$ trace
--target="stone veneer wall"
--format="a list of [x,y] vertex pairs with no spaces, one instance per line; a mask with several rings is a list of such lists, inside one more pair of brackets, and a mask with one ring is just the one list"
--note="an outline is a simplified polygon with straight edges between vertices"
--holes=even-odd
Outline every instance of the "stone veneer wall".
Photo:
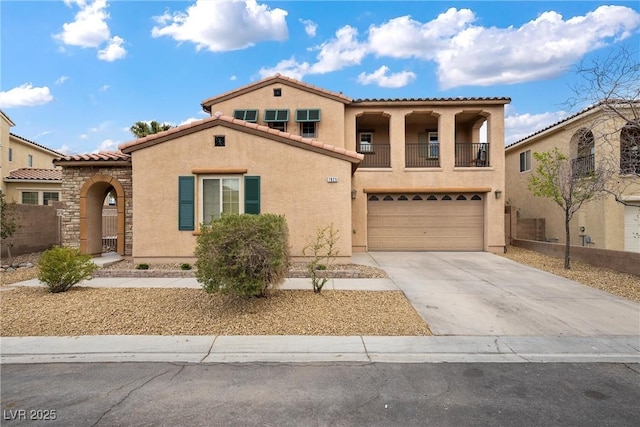
[[63,166],[62,189],[62,197],[65,203],[64,211],[62,219],[62,245],[78,248],[80,247],[80,191],[87,180],[96,175],[107,175],[116,178],[123,187],[125,195],[125,256],[131,256],[133,244],[133,205],[132,174],[131,164],[127,162],[126,166]]

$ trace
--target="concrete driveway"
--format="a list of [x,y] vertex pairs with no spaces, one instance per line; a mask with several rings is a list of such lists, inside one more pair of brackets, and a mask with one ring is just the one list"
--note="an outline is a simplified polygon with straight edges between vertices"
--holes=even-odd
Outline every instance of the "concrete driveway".
[[521,336],[591,336],[640,335],[640,304],[577,283],[512,261],[491,253],[475,252],[372,252],[368,254],[354,254],[354,261],[378,266],[386,271],[397,286],[401,289],[418,312],[426,320],[435,335],[498,335]]

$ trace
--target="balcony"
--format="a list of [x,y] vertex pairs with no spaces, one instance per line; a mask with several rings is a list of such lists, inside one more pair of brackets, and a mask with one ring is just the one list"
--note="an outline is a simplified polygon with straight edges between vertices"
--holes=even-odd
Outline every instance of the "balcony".
[[439,144],[429,144],[424,143],[420,144],[405,144],[405,164],[408,169],[413,167],[418,168],[440,167],[439,150]]
[[490,165],[489,151],[490,145],[489,143],[455,143],[455,167],[489,167]]
[[390,144],[376,144],[360,143],[357,148],[358,153],[364,154],[364,158],[358,167],[362,168],[385,168],[390,167]]
[[595,167],[594,154],[576,158],[571,160],[572,172],[573,176],[586,176],[591,174],[595,171]]

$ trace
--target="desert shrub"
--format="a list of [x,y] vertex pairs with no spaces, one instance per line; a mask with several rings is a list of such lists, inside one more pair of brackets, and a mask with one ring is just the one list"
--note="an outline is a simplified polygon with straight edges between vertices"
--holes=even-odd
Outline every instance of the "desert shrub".
[[139,270],[148,270],[149,268],[149,264],[145,263],[138,263],[135,268]]
[[182,263],[180,266],[181,270],[191,270],[192,268],[192,266],[188,263]]
[[311,280],[314,293],[320,293],[324,285],[328,282],[329,278],[324,274],[319,274],[319,272],[327,270],[338,256],[339,252],[336,248],[339,237],[339,230],[334,228],[333,223],[322,228],[318,228],[315,235],[307,239],[308,243],[303,249],[303,255],[310,258],[306,264]]
[[91,260],[91,256],[82,253],[77,249],[66,247],[54,247],[44,252],[39,261],[39,268],[38,279],[47,286],[48,290],[52,293],[64,292],[76,284],[83,280],[91,278],[94,271],[98,268]]
[[267,289],[276,287],[283,283],[289,268],[288,228],[284,216],[269,214],[259,215],[225,215],[221,219],[213,221],[209,226],[201,225],[201,233],[197,239],[195,254],[197,258],[195,265],[197,269],[196,278],[207,292],[229,293],[240,296],[264,296]]

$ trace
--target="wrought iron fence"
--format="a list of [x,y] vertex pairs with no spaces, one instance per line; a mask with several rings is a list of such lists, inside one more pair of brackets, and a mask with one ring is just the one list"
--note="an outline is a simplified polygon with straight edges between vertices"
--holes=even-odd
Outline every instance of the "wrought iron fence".
[[455,143],[455,167],[490,167],[490,158],[489,153],[490,143]]
[[364,168],[390,167],[390,144],[358,144],[357,152],[365,155],[359,167]]
[[440,167],[439,148],[439,144],[428,143],[424,143],[420,144],[405,144],[405,163],[406,167]]

